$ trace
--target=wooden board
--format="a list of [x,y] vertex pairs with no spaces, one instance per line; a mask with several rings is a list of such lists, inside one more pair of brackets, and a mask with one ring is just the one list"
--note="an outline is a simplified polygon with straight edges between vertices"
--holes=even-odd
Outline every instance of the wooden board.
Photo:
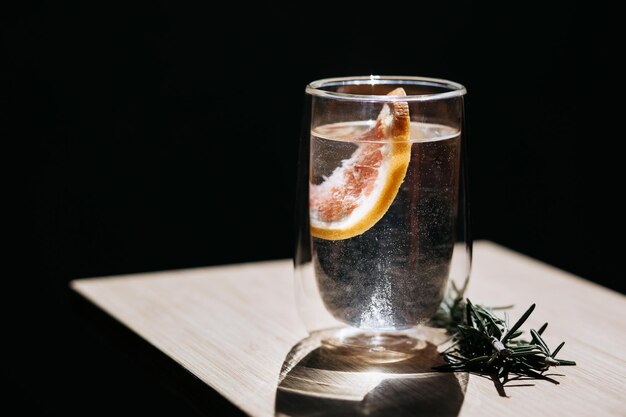
[[[334,372],[346,379],[343,384],[361,391],[361,397],[345,397],[340,401],[293,401],[283,404],[277,396],[279,377],[284,381],[286,360],[292,348],[307,334],[296,313],[291,260],[275,261],[111,277],[78,280],[71,283],[73,289],[104,310],[166,354],[251,416],[296,415],[313,415],[316,407],[329,407],[326,414],[348,404],[345,415],[385,415],[384,403],[399,404],[410,392],[392,389],[382,397],[373,394],[377,386],[383,386],[385,376],[356,381],[363,373]],[[542,380],[512,381],[505,386],[506,397],[499,396],[493,382],[473,374],[462,385],[461,395],[446,394],[449,401],[456,401],[458,406],[440,410],[439,414],[469,416],[496,415],[500,417],[525,415],[542,416],[624,416],[626,385],[626,298],[622,295],[489,242],[475,243],[474,267],[469,295],[474,301],[488,304],[515,303],[510,317],[517,317],[532,302],[538,305],[528,324],[536,328],[544,321],[551,322],[545,337],[551,345],[566,341],[562,356],[577,361],[578,366],[559,368],[552,377],[559,385]],[[434,415],[433,404],[422,401],[422,415]],[[299,375],[303,370],[292,369],[292,378],[313,377]],[[333,384],[324,388],[332,396]]]

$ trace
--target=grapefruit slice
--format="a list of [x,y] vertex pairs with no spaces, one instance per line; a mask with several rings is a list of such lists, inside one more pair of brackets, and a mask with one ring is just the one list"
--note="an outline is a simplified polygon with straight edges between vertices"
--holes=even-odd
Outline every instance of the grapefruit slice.
[[[349,158],[344,160],[321,184],[311,184],[309,204],[312,236],[329,240],[341,240],[357,236],[367,231],[381,219],[392,204],[405,177],[411,156],[409,108],[407,102],[391,102],[385,104],[374,125],[371,129],[351,139],[358,147]],[[400,87],[386,94],[392,96],[406,96],[405,91]]]

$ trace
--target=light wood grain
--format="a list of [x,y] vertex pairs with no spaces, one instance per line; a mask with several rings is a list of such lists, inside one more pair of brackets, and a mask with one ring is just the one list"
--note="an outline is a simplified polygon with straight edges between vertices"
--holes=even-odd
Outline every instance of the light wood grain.
[[[271,416],[276,414],[276,398],[280,372],[291,349],[308,335],[298,317],[293,296],[292,261],[276,261],[72,281],[72,288],[90,300],[193,373],[251,416]],[[566,341],[562,356],[577,361],[578,366],[561,368],[556,372],[565,375],[553,377],[561,384],[554,385],[546,381],[527,381],[505,387],[508,397],[500,397],[489,380],[470,374],[458,414],[464,417],[494,415],[501,417],[525,415],[542,416],[624,416],[626,384],[626,352],[625,348],[626,297],[577,277],[488,242],[478,242],[475,246],[474,268],[469,295],[474,301],[488,304],[515,303],[511,316],[516,317],[532,302],[538,306],[528,323],[536,328],[544,321],[551,322],[545,337],[551,345]],[[382,381],[376,380],[372,386],[364,384],[366,392]]]

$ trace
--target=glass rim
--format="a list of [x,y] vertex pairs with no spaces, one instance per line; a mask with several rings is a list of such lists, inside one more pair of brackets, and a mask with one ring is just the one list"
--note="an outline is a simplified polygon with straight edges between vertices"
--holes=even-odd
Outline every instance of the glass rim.
[[[338,99],[342,100],[384,102],[395,102],[400,101],[404,102],[440,100],[464,96],[467,92],[466,88],[462,84],[444,79],[416,76],[387,76],[372,75],[368,76],[357,76],[339,77],[320,79],[309,83],[305,88],[305,92],[313,96]],[[401,96],[373,95],[344,93],[322,90],[321,88],[331,86],[354,85],[369,85],[375,85],[393,84],[398,85],[419,85],[445,88],[450,90],[436,93]]]

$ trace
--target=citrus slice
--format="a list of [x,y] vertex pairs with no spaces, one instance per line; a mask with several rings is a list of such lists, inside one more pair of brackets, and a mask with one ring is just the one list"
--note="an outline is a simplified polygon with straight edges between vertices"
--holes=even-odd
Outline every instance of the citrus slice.
[[[385,104],[374,125],[371,129],[351,139],[358,146],[349,159],[344,160],[321,184],[311,184],[309,205],[312,236],[329,240],[340,240],[350,238],[364,233],[377,223],[385,214],[394,200],[405,177],[411,155],[409,110],[407,102],[390,102]],[[406,96],[405,91],[400,87],[386,94],[392,96]]]

